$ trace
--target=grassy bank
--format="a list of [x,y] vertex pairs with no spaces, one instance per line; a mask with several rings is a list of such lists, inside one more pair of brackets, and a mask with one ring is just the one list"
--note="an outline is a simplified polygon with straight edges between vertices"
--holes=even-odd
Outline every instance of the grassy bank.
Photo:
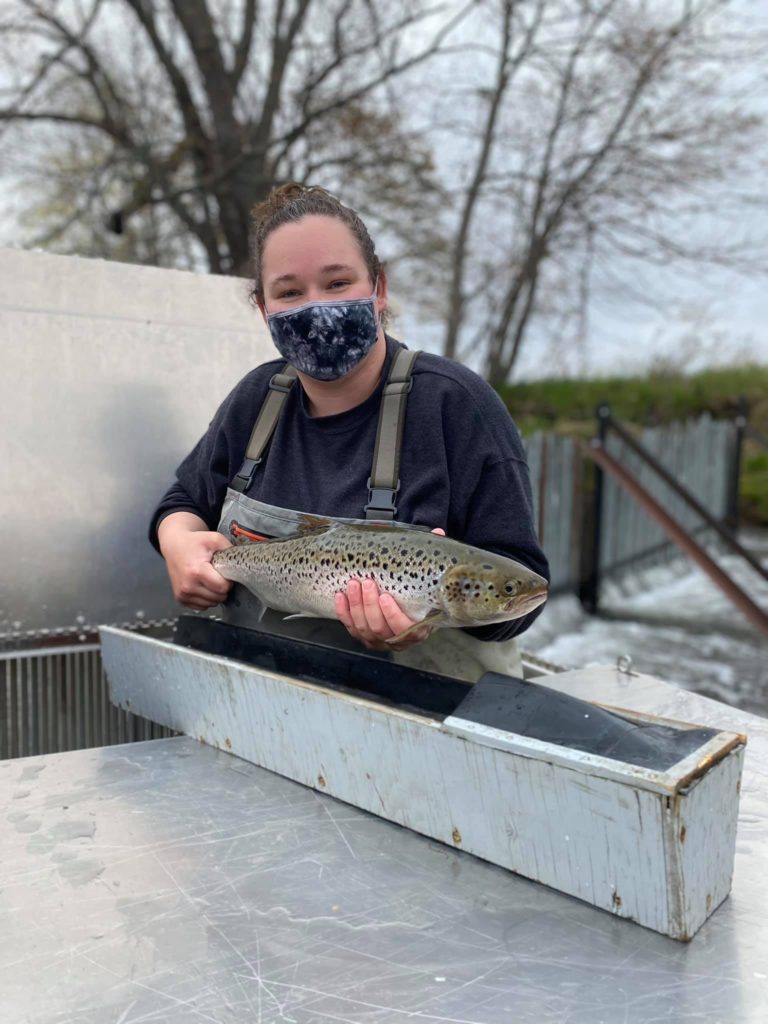
[[[753,365],[744,367],[709,370],[688,376],[669,374],[633,378],[553,379],[507,385],[499,391],[523,435],[546,429],[587,439],[595,433],[595,407],[605,400],[618,420],[639,426],[668,423],[697,417],[707,412],[717,418],[732,419],[736,413],[740,396],[745,396],[749,407],[749,424],[764,437],[768,437],[768,366]],[[744,448],[741,481],[741,504],[745,521],[768,527],[768,451],[749,439]]]

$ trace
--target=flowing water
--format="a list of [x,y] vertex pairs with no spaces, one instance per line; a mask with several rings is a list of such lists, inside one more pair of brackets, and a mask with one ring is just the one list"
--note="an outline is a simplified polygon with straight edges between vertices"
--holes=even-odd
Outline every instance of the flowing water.
[[[613,664],[624,654],[632,658],[632,668],[768,718],[768,635],[757,632],[702,571],[688,560],[681,559],[640,572],[622,582],[605,585],[601,601],[606,610],[622,617],[618,620],[586,615],[575,597],[555,598],[522,640],[523,648],[566,667]],[[768,583],[737,557],[709,552],[734,579],[762,607],[768,610]],[[748,531],[740,539],[768,568],[768,532]]]

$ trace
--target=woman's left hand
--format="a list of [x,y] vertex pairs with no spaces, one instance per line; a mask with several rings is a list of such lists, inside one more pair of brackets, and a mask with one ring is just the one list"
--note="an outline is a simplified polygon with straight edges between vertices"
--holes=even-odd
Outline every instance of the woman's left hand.
[[[432,630],[426,625],[423,630],[416,630],[397,644],[391,644],[384,642],[408,629],[416,623],[401,610],[393,596],[387,593],[381,593],[373,578],[362,581],[350,580],[346,593],[337,592],[335,596],[335,608],[338,618],[353,636],[370,650],[403,650],[426,639]],[[438,527],[433,532],[444,536],[445,532]]]

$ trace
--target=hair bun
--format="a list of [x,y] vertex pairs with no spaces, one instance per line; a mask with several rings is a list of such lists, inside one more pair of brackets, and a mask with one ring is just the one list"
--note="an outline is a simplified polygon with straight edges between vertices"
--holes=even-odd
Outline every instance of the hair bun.
[[372,283],[381,275],[382,267],[367,229],[355,211],[343,205],[339,199],[321,186],[308,186],[295,182],[287,182],[272,189],[266,197],[252,208],[250,240],[253,278],[253,287],[250,295],[253,302],[263,301],[262,261],[265,242],[270,233],[285,224],[298,222],[307,216],[324,216],[339,220],[349,228],[358,244]]
[[341,208],[342,205],[338,199],[325,189],[319,186],[308,186],[292,181],[273,188],[266,198],[252,208],[251,214],[254,227],[269,220],[287,207],[292,207],[304,200],[315,198],[324,200],[328,207],[336,207]]

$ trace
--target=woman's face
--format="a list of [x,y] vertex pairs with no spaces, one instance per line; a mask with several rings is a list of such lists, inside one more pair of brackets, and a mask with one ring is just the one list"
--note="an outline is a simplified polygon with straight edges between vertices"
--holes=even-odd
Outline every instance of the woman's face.
[[[264,314],[275,313],[318,300],[366,298],[371,295],[373,284],[356,238],[344,223],[336,218],[312,214],[299,221],[283,225],[269,234],[263,247],[262,276],[264,286]],[[386,304],[386,280],[382,274],[377,285],[376,309],[379,314]]]

